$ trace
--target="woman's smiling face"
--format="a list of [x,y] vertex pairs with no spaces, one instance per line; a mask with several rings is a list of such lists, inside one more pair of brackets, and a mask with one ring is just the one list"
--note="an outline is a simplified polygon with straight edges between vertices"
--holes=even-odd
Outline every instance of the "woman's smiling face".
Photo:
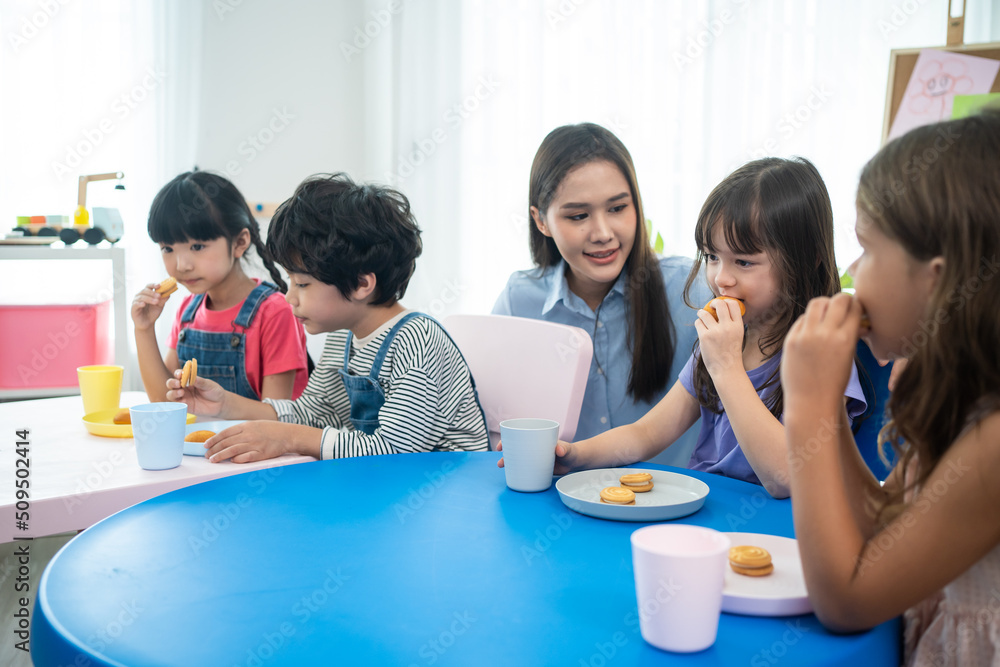
[[585,300],[591,308],[596,308],[617,280],[632,249],[636,237],[637,215],[629,184],[624,174],[610,161],[594,161],[577,167],[567,173],[546,211],[541,212],[533,206],[531,211],[534,222],[542,234],[552,238],[568,267],[567,279],[570,290]]

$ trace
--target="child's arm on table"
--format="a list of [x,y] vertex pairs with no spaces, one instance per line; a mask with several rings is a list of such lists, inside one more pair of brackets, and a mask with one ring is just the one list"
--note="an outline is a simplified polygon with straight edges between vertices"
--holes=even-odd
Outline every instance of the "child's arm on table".
[[663,398],[636,423],[621,426],[585,440],[572,443],[560,442],[558,446],[555,474],[563,474],[576,470],[610,467],[618,467],[649,459],[672,445],[700,416],[700,405],[678,380]]
[[742,356],[744,330],[737,301],[723,301],[717,309],[718,321],[703,309],[696,323],[701,354],[740,447],[758,478],[767,491],[775,498],[785,498],[789,496],[787,455],[784,445],[784,427],[770,412],[760,398],[744,367]]
[[860,475],[845,480],[845,439],[809,444],[827,421],[836,421],[843,408],[843,390],[849,378],[861,315],[860,306],[844,293],[831,298],[814,299],[786,337],[781,379],[786,391],[785,416],[789,457],[799,463],[790,468],[794,524],[811,601],[819,619],[830,629],[844,631],[864,630],[895,616],[941,589],[1000,543],[1000,514],[982,511],[1000,502],[1000,490],[992,482],[1000,473],[1000,449],[991,445],[1000,440],[1000,412],[991,415],[953,444],[908,507],[882,529],[859,521],[853,496],[862,485]]
[[167,399],[185,403],[192,413],[224,419],[244,419],[249,421],[228,428],[218,433],[205,442],[208,457],[213,463],[230,459],[237,463],[241,463],[274,458],[290,452],[319,458],[322,429],[304,425],[278,422],[278,413],[271,404],[250,399],[225,390],[213,381],[198,376],[193,387],[181,388],[180,383],[180,370],[167,383]]

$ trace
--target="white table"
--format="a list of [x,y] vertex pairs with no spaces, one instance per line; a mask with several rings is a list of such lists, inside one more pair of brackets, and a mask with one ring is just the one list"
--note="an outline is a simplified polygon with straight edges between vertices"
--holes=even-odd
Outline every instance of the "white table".
[[[15,537],[38,537],[86,528],[120,510],[163,493],[212,479],[247,472],[260,477],[261,483],[267,483],[280,472],[268,470],[285,465],[316,460],[311,457],[292,455],[251,463],[210,463],[204,458],[185,455],[179,468],[161,471],[145,471],[138,466],[133,439],[95,436],[88,433],[82,421],[83,409],[80,396],[0,403],[0,526],[0,543],[11,542]],[[28,531],[15,529],[15,468],[17,432],[22,429],[29,429],[30,453],[30,514]],[[120,406],[126,407],[148,402],[144,392],[122,392]]]

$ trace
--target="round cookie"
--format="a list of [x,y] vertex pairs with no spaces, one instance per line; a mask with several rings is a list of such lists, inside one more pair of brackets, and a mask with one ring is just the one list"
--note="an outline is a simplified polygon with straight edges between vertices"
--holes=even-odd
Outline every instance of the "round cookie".
[[620,487],[606,487],[600,491],[600,501],[607,504],[624,505],[635,505],[635,494],[631,490]]
[[214,432],[207,430],[199,430],[188,434],[184,439],[185,442],[203,443],[216,434]]
[[119,412],[115,414],[112,420],[114,424],[131,424],[130,410],[127,408],[122,408]]
[[747,545],[733,546],[729,552],[729,563],[734,572],[748,576],[765,576],[774,571],[771,555],[767,550],[760,547]]
[[715,308],[710,304],[716,299],[735,300],[739,305],[741,316],[744,316],[746,312],[744,303],[740,300],[734,297],[722,296],[714,297],[707,303],[706,303],[703,309],[713,316],[712,317],[718,321],[718,316]]
[[182,370],[182,373],[180,381],[182,387],[192,386],[197,378],[197,360],[193,358],[184,363]]
[[162,296],[167,297],[177,290],[177,286],[176,279],[172,277],[168,277],[168,278],[160,282],[159,286],[155,291]]
[[731,568],[738,574],[749,576],[765,576],[771,574],[774,569],[773,564],[769,564],[763,567],[751,568],[740,567],[731,563],[730,564]]
[[621,487],[629,489],[635,493],[647,492],[653,489],[652,475],[649,473],[636,473],[630,474],[622,475],[619,480]]

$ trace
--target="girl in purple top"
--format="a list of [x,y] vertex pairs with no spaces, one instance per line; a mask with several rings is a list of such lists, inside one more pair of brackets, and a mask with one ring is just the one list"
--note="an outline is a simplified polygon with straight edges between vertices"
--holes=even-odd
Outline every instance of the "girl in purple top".
[[[673,387],[661,401],[640,420],[577,443],[558,443],[556,474],[581,469],[626,465],[651,458],[673,444],[699,417],[703,420],[698,441],[688,467],[762,484],[773,497],[789,496],[789,473],[782,420],[784,398],[779,375],[781,348],[785,336],[810,299],[841,291],[833,247],[833,217],[828,192],[816,168],[805,159],[764,158],[739,167],[712,191],[700,212],[695,234],[700,253],[686,283],[686,297],[702,275],[717,298],[712,301],[718,319],[702,308],[696,315],[697,347]],[[865,412],[866,403],[855,366],[843,396],[851,420]],[[743,316],[737,298],[746,309]]]

